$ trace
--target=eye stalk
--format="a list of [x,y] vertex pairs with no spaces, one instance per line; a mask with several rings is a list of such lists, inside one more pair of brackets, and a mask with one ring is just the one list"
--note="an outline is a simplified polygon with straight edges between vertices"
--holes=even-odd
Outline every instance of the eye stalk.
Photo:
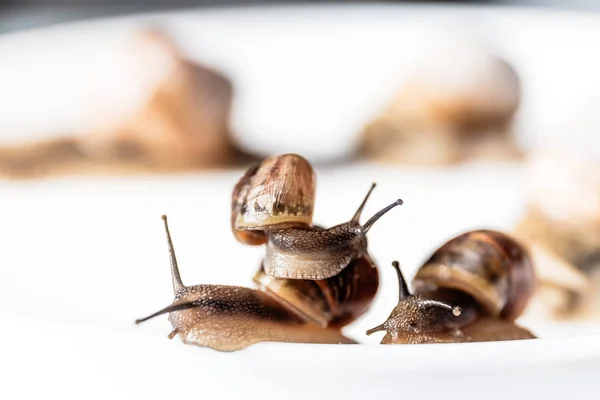
[[400,301],[410,296],[411,296],[411,294],[405,279],[402,272],[400,268],[400,265],[398,261],[393,261],[392,264],[393,267],[396,271],[398,277],[399,289],[399,301]]
[[367,254],[367,233],[379,219],[391,210],[404,203],[400,198],[377,212],[361,226],[359,221],[366,203],[376,185],[372,184],[367,194],[364,198],[350,221],[328,228],[293,228],[272,230],[268,232],[267,251],[263,265],[266,274],[274,278],[283,279],[318,280],[327,279],[337,275],[354,260]]
[[398,261],[394,261],[392,265],[397,274],[399,287],[398,304],[384,323],[367,331],[367,335],[380,331],[387,331],[386,337],[397,343],[409,343],[436,342],[438,337],[454,336],[466,320],[470,320],[474,314],[468,310],[465,312],[465,305],[469,303],[454,292],[447,292],[437,298],[433,298],[420,294],[412,295],[402,272]]

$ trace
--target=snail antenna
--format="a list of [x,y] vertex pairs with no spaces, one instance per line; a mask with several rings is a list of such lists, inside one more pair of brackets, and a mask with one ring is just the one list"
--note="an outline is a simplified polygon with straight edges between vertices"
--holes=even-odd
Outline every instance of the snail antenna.
[[399,205],[403,205],[403,201],[399,198],[398,200],[379,211],[368,220],[362,227],[366,234],[373,225],[376,222],[384,215],[389,211]]
[[372,184],[368,192],[351,220],[351,222],[356,222],[358,223],[361,216],[363,210],[372,192],[376,186],[376,183],[372,183]]
[[376,332],[381,331],[386,331],[385,324],[385,323],[382,324],[377,326],[373,328],[366,331],[366,335],[368,336]]
[[185,288],[182,282],[175,253],[169,229],[166,215],[162,215],[162,219],[164,222],[164,226],[167,238],[168,247],[170,259],[172,281],[174,293],[176,294]]
[[410,296],[411,296],[411,294],[405,279],[402,272],[400,268],[400,265],[398,261],[394,261],[393,260],[392,265],[396,271],[398,277],[399,291],[399,301],[401,301],[406,298]]
[[192,301],[184,301],[177,303],[177,302],[166,307],[146,317],[135,320],[135,324],[137,325],[148,320],[160,315],[168,313],[175,311],[179,311],[187,309],[196,307],[198,305]]

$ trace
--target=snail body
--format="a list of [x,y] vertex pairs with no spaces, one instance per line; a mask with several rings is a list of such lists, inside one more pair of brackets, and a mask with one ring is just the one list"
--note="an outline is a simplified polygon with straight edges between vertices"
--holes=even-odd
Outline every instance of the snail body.
[[417,272],[413,281],[414,295],[410,292],[397,262],[393,263],[399,278],[399,302],[386,322],[368,331],[367,335],[379,331],[386,331],[382,344],[409,343],[436,343],[527,339],[534,338],[533,334],[515,323],[525,308],[535,289],[536,279],[530,257],[520,244],[506,234],[489,230],[478,230],[465,233],[452,239],[435,252]]
[[233,351],[243,349],[253,344],[267,341],[305,343],[355,343],[352,340],[343,336],[339,328],[326,328],[304,321],[263,291],[237,286],[213,285],[204,285],[186,286],[182,283],[167,223],[166,217],[163,216],[168,241],[171,264],[171,271],[175,298],[172,304],[144,318],[136,320],[136,325],[160,315],[168,313],[173,329],[168,338],[179,336],[183,343],[207,347],[220,351]]

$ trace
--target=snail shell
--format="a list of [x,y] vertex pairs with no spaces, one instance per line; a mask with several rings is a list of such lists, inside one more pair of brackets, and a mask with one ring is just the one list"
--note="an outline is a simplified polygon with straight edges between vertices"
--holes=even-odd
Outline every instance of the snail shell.
[[424,294],[436,288],[455,289],[474,297],[490,316],[511,320],[516,319],[523,311],[534,292],[536,280],[533,267],[528,255],[520,244],[505,234],[490,230],[478,230],[459,235],[445,244],[433,254],[431,258],[419,269],[413,281],[414,294]]
[[340,327],[351,323],[366,312],[377,292],[379,285],[379,276],[378,269],[367,254],[354,260],[338,274],[328,279],[316,280],[283,279],[271,277],[262,267],[254,277],[254,281],[259,285],[259,289],[266,293],[303,320],[312,322],[322,327]]
[[233,232],[237,240],[245,244],[257,245],[267,243],[266,231],[276,229],[311,226],[316,192],[316,178],[313,168],[305,158],[295,154],[286,154],[267,158],[257,166],[249,168],[235,186],[232,197],[232,210],[231,223]]

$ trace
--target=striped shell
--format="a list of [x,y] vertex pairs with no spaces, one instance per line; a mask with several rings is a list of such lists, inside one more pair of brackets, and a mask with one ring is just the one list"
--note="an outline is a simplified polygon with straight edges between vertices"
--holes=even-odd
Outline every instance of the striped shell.
[[415,294],[424,294],[439,288],[455,289],[468,294],[473,297],[488,315],[514,321],[524,310],[535,289],[536,281],[533,267],[528,254],[520,244],[506,234],[489,230],[477,230],[460,235],[450,240],[434,253],[428,261],[418,270],[413,282]]
[[249,168],[235,186],[232,196],[232,209],[231,222],[232,230],[237,240],[246,244],[257,245],[267,243],[266,230],[276,229],[311,226],[316,192],[316,178],[313,168],[307,160],[297,154],[287,154],[268,158],[256,166]]
[[379,287],[379,273],[377,268],[368,256],[362,256],[354,260],[337,275],[327,279],[319,280],[304,280],[272,278],[261,268],[254,277],[254,281],[258,284],[260,290],[266,293],[290,311],[304,320],[309,321],[323,327],[339,327],[349,324],[361,316],[368,310]]

